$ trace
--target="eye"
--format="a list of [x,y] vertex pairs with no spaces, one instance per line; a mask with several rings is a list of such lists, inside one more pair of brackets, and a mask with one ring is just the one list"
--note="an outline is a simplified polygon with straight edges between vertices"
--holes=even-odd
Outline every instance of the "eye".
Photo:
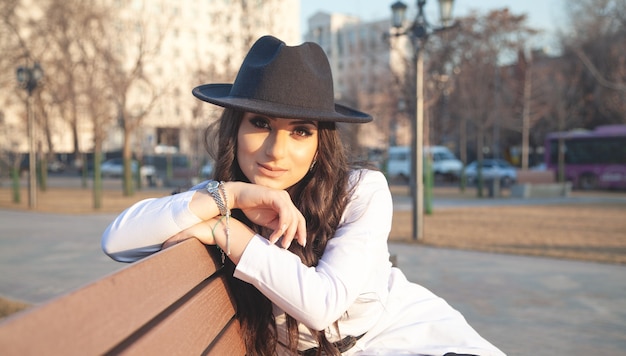
[[259,116],[253,116],[249,121],[254,127],[262,129],[271,129],[269,122],[266,118]]
[[301,127],[297,127],[293,130],[293,134],[300,137],[308,137],[313,135],[312,131],[308,128],[303,126]]

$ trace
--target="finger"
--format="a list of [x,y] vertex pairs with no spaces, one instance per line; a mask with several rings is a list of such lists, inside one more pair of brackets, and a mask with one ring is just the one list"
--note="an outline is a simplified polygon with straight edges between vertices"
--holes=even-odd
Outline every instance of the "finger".
[[291,224],[287,230],[285,234],[286,234],[289,240],[289,245],[295,239],[301,247],[306,247],[306,221],[304,217],[300,211],[294,208],[294,216]]
[[286,249],[290,246],[294,238],[295,234],[297,230],[297,224],[292,223],[288,226],[283,235],[281,242],[282,247]]
[[296,239],[301,246],[304,247],[306,246],[307,238],[306,222],[303,216],[301,216],[301,217],[298,221],[298,226]]
[[286,223],[282,223],[278,229],[275,229],[271,235],[270,236],[269,241],[273,244],[275,244],[284,234],[288,226]]
[[290,242],[295,239],[302,247],[306,247],[306,223],[304,218],[299,210],[294,218],[293,222],[287,232]]

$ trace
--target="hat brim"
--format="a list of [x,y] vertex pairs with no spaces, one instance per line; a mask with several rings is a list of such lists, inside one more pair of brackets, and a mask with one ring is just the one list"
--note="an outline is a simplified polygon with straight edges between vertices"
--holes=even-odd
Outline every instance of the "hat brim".
[[194,96],[203,101],[211,103],[222,107],[235,109],[243,111],[252,112],[273,117],[284,118],[293,118],[306,119],[318,121],[360,123],[366,123],[372,121],[372,117],[367,114],[340,104],[335,104],[334,110],[321,110],[314,108],[310,108],[294,106],[247,98],[237,97],[230,95],[232,84],[206,84],[194,88],[192,92]]

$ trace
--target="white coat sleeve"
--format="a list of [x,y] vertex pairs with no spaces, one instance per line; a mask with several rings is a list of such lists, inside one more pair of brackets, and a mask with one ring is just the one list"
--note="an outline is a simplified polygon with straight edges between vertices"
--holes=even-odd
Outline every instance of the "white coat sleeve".
[[189,204],[195,191],[189,191],[166,197],[142,200],[124,211],[109,225],[103,234],[101,244],[103,251],[113,259],[122,262],[133,262],[161,250],[163,243],[177,233],[202,221],[189,208]]
[[[235,277],[252,284],[281,309],[308,327],[317,330],[324,330],[343,315],[364,290],[371,275],[381,268],[390,268],[387,240],[390,231],[393,211],[392,199],[386,179],[380,172],[362,170],[363,174],[345,211],[335,235],[328,243],[324,253],[316,267],[308,267],[301,263],[299,257],[270,243],[260,236],[255,236],[247,246],[235,271]],[[352,178],[360,174],[356,173]]]

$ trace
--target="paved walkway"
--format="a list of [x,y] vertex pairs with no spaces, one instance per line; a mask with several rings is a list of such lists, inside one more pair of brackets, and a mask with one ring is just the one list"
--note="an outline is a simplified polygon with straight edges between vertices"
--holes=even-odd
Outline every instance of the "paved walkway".
[[510,355],[623,355],[626,348],[626,266],[521,256],[493,254],[467,251],[440,249],[413,245],[391,244],[390,251],[398,256],[398,265],[411,280],[419,283],[446,299],[451,305],[459,310],[479,333]]
[[102,233],[115,216],[107,214],[78,216],[5,210],[0,210],[0,296],[7,297],[31,303],[40,303],[77,288],[99,277],[103,276],[125,266],[112,260],[101,252],[100,237]]
[[[410,280],[420,283],[446,299],[451,305],[460,310],[480,333],[510,355],[621,355],[626,349],[626,266],[473,252],[430,248],[411,244],[391,243],[390,248],[392,253],[397,255],[398,263]],[[35,303],[41,303],[66,293],[125,266],[109,259],[100,250],[100,235],[114,216],[109,214],[76,216],[0,210],[0,296]]]

